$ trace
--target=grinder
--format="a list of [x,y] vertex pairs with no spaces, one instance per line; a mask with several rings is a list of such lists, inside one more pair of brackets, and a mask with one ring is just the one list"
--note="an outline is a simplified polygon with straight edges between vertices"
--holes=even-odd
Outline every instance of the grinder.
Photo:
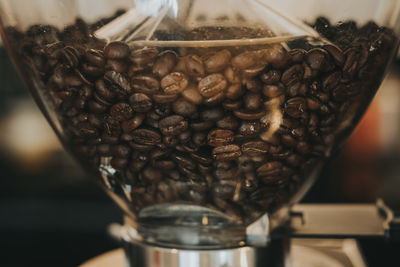
[[[392,237],[396,235],[396,219],[390,209],[379,199],[375,205],[302,205],[296,204],[310,187],[324,165],[340,147],[359,121],[377,90],[398,44],[400,1],[352,1],[236,0],[113,0],[82,1],[76,0],[0,0],[1,34],[18,70],[37,103],[65,147],[98,182],[125,213],[125,226],[112,226],[112,233],[124,243],[128,266],[253,267],[296,265],[296,260],[289,260],[291,246],[302,244],[299,238],[329,238]],[[303,257],[317,257],[314,251],[303,250]],[[314,241],[309,244],[303,240],[303,247],[315,247],[320,241]]]

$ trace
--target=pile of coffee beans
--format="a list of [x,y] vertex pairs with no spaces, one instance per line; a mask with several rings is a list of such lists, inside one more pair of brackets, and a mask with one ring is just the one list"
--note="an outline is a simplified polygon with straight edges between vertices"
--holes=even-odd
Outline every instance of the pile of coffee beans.
[[[62,139],[83,164],[95,172],[107,171],[116,185],[123,185],[126,199],[130,201],[131,209],[137,213],[145,207],[157,204],[175,202],[192,203],[216,209],[233,216],[241,223],[248,223],[266,212],[272,212],[292,197],[349,132],[364,110],[379,86],[385,67],[396,44],[396,39],[392,31],[372,23],[359,28],[354,21],[332,26],[325,18],[318,18],[313,25],[327,40],[310,40],[305,38],[285,43],[237,47],[193,48],[136,47],[125,42],[115,41],[107,43],[92,36],[90,28],[81,19],[61,32],[51,26],[35,25],[23,33],[11,28],[6,30],[31,88],[42,95],[41,101],[58,116]],[[194,30],[191,36],[208,32],[208,36],[217,36],[212,28]]]

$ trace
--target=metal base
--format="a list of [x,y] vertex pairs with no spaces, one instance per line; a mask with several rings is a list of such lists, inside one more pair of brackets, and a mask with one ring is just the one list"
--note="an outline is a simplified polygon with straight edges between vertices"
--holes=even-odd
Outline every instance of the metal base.
[[129,267],[218,267],[279,267],[288,266],[289,245],[288,240],[280,240],[272,242],[266,247],[261,248],[249,247],[244,247],[213,250],[196,250],[176,249],[159,247],[138,242],[130,242],[125,244],[125,251]]

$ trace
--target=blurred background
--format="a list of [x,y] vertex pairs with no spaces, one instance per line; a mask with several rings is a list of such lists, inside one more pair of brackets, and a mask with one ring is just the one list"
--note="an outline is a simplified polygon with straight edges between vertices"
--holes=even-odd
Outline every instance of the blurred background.
[[[0,182],[0,266],[75,266],[106,251],[119,247],[118,243],[108,236],[107,227],[110,223],[122,221],[122,214],[118,208],[102,191],[93,180],[87,177],[73,159],[65,152],[19,78],[4,48],[0,46],[0,79],[2,83],[0,87]],[[327,167],[318,181],[303,201],[308,202],[373,202],[380,196],[393,208],[400,211],[400,104],[400,61],[396,61],[392,65],[388,76],[363,120],[340,153]],[[400,245],[374,240],[360,242],[370,266],[390,266],[383,263],[397,261],[396,252],[400,250]]]

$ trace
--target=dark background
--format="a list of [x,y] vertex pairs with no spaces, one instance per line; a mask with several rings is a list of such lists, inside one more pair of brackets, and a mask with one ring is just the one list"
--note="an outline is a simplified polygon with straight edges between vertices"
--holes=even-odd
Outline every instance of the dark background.
[[[36,107],[15,71],[4,49],[0,47],[0,177],[0,266],[75,266],[102,253],[119,247],[118,243],[107,234],[107,227],[112,223],[122,221],[122,213],[91,178],[87,177],[70,156],[64,152],[51,130]],[[383,96],[378,96],[379,103],[372,105],[372,110],[344,150],[335,161],[331,162],[305,198],[304,202],[374,202],[377,196],[382,196],[393,207],[400,210],[398,192],[400,188],[399,179],[400,147],[397,140],[400,110],[386,110],[386,105],[378,104],[386,101]],[[360,241],[364,254],[371,266],[393,266],[400,248],[399,244],[376,240]],[[391,135],[395,140],[380,140],[379,134],[370,130],[382,127],[382,116],[384,122],[394,124]],[[395,63],[392,68],[394,75],[389,85],[394,92],[400,82],[396,75],[399,71],[399,63]],[[395,95],[387,93],[392,98],[397,96],[400,103],[400,94]]]

